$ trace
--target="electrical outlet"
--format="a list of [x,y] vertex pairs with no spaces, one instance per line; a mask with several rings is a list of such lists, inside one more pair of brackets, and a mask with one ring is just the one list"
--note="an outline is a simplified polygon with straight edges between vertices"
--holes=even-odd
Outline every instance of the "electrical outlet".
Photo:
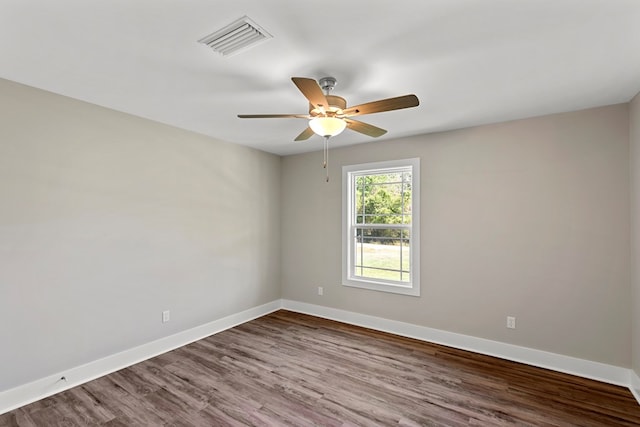
[[162,322],[165,323],[170,321],[170,311],[168,310],[162,312]]
[[515,329],[516,327],[516,318],[512,316],[507,316],[507,328],[511,329]]
[[323,287],[318,287],[318,295],[323,296]]

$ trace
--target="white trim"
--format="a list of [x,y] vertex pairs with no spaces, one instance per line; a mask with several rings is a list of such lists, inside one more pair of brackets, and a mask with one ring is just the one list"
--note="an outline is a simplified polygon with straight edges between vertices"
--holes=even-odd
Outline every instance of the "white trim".
[[[140,362],[278,310],[283,309],[338,321],[403,336],[497,357],[621,386],[628,387],[640,405],[640,377],[632,370],[610,365],[533,349],[440,330],[348,311],[284,299],[273,301],[143,345],[14,388],[0,392],[0,414],[4,413]],[[67,378],[66,382],[59,381],[62,376]]]
[[[54,374],[8,390],[0,392],[0,414],[4,413],[33,402],[79,385],[185,345],[281,309],[281,300],[276,300],[269,303],[254,307],[164,338],[159,339],[68,370]],[[66,381],[60,379],[64,376]]]
[[630,370],[629,378],[630,377],[629,383],[629,388],[631,392],[635,398],[638,403],[640,404],[640,378],[637,373],[633,370]]
[[283,309],[338,321],[403,336],[496,357],[599,381],[630,388],[630,370],[624,368],[606,364],[519,346],[421,326],[333,308],[305,303],[283,299],[282,304]]
[[[420,297],[420,183],[420,158],[404,159],[342,166],[342,285],[352,287]],[[395,169],[399,171],[408,169],[412,170],[412,222],[409,228],[411,237],[410,242],[411,271],[409,283],[353,277],[350,266],[354,264],[354,253],[352,236],[352,213],[354,209],[353,200],[353,185],[352,176],[378,173],[384,170],[391,171]]]

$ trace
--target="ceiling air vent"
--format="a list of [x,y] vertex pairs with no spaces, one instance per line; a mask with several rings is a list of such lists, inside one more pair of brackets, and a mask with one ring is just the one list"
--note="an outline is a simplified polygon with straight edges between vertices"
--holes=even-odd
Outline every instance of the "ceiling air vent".
[[245,16],[225,27],[197,41],[210,47],[215,51],[225,56],[231,55],[241,50],[256,45],[273,37],[271,35],[246,16]]

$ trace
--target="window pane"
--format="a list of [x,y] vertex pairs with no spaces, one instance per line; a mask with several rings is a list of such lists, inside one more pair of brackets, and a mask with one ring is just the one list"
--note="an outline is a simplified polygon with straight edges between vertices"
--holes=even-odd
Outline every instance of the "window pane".
[[356,223],[377,224],[411,224],[411,187],[410,183],[411,173],[407,172],[389,172],[356,176],[354,182],[354,203],[356,219]]
[[410,249],[409,240],[407,239],[402,241],[401,252],[402,250],[402,268],[403,272],[401,280],[406,282],[410,282]]
[[372,185],[383,183],[398,183],[402,181],[403,172],[383,172],[381,173],[377,173],[365,176],[369,179],[369,183],[374,184]]
[[411,224],[411,205],[412,207],[411,198],[411,173],[404,173],[403,179],[405,179],[403,186],[403,192],[402,196],[403,200],[401,213],[404,215],[403,220],[404,224]]
[[404,217],[401,213],[396,214],[394,213],[387,213],[383,214],[368,214],[364,216],[364,223],[369,224],[406,224],[411,222]]
[[356,236],[360,237],[366,240],[365,243],[383,243],[396,244],[394,243],[386,242],[389,240],[408,239],[409,235],[408,230],[402,229],[393,229],[367,228],[356,228]]
[[356,229],[355,245],[354,275],[375,279],[381,279],[406,282],[410,281],[409,231],[400,229],[375,229],[360,228]]
[[362,268],[362,274],[357,274],[357,275],[368,278],[373,279],[381,279],[386,280],[401,281],[401,273],[393,271],[388,271],[371,268]]
[[343,280],[344,285],[415,296],[420,295],[419,265],[412,265],[412,258],[419,256],[419,180],[413,181],[419,177],[419,159],[406,159],[347,166],[343,166],[344,191],[343,208],[345,224],[343,224],[343,253],[347,257],[344,261]]

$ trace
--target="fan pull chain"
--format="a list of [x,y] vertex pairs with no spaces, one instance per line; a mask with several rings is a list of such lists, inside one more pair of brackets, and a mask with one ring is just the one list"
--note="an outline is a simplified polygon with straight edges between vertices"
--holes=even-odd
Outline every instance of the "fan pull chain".
[[323,156],[324,154],[323,163],[323,168],[327,169],[327,146],[328,136],[326,136],[324,137],[323,146]]
[[325,168],[326,172],[326,182],[329,182],[329,167],[328,169],[329,163],[328,146],[329,136],[325,136],[324,141],[324,158],[323,167]]

